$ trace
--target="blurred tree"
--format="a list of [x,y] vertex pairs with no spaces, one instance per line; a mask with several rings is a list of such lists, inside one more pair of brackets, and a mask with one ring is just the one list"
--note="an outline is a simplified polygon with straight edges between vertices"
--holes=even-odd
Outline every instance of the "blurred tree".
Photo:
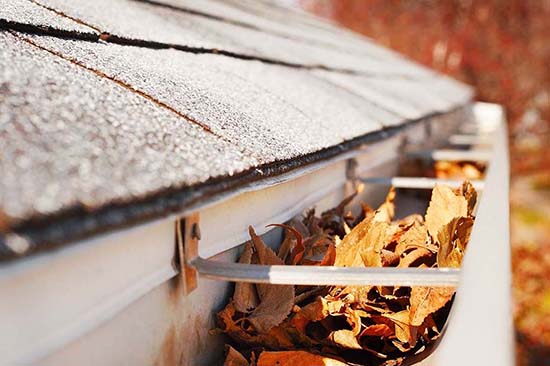
[[[301,5],[307,9],[338,22],[408,56],[417,61],[466,82],[476,88],[478,100],[503,104],[507,110],[511,135],[517,144],[513,144],[514,170],[520,172],[544,167],[550,170],[550,150],[544,141],[550,137],[550,0],[395,0],[301,0]],[[524,155],[526,144],[528,154],[535,148],[537,155]],[[526,141],[525,136],[537,137]]]

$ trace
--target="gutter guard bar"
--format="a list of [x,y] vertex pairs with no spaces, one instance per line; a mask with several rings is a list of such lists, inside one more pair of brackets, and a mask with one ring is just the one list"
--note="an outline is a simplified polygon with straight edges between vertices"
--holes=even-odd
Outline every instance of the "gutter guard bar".
[[[458,187],[462,184],[463,180],[429,178],[419,177],[393,177],[389,178],[385,177],[360,177],[359,180],[366,184],[371,184],[390,185],[396,188],[423,189],[433,189],[436,184],[445,184],[454,187]],[[484,184],[482,180],[470,181],[470,182],[477,191],[482,191],[484,187]]]
[[338,285],[363,286],[368,285],[391,286],[421,286],[454,287],[459,285],[460,270],[452,268],[439,269],[433,268],[389,268],[367,267],[363,268],[353,267],[309,266],[263,265],[232,263],[209,260],[198,257],[191,261],[190,265],[194,267],[202,277],[225,281],[290,285]]

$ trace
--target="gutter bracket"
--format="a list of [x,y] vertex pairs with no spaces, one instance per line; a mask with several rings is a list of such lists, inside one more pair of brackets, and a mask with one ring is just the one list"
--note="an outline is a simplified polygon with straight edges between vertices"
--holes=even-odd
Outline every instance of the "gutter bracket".
[[183,293],[187,295],[197,288],[198,282],[198,271],[190,264],[192,260],[198,257],[198,244],[201,235],[199,225],[200,218],[199,213],[194,213],[176,221],[176,234],[177,250],[179,263],[180,281],[183,287]]

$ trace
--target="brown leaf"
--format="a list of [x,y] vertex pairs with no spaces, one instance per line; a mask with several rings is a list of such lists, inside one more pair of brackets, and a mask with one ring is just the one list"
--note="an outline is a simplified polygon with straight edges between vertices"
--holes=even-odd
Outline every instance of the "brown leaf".
[[353,331],[345,329],[343,329],[332,332],[329,336],[330,341],[339,346],[344,348],[353,349],[357,349],[359,350],[363,348],[359,343]]
[[437,258],[438,266],[442,268],[447,267],[451,267],[456,268],[460,267],[466,246],[469,239],[473,224],[473,219],[468,217],[459,217],[452,220],[441,228],[437,237],[437,240],[439,244],[439,250],[437,254]]
[[243,355],[232,347],[230,346],[226,346],[228,350],[227,353],[226,358],[224,362],[224,366],[249,366],[249,363]]
[[373,324],[375,325],[368,326],[362,331],[360,335],[361,337],[366,336],[391,337],[394,333],[394,330],[391,328],[386,324]]
[[419,260],[425,258],[423,259],[427,259],[430,257],[435,254],[433,252],[425,248],[417,248],[412,251],[401,258],[398,267],[402,268],[411,267],[411,264],[413,264]]
[[411,291],[410,304],[410,325],[419,326],[424,322],[425,318],[445,306],[451,299],[455,292],[455,288],[445,287],[434,288],[432,287],[413,287]]
[[362,322],[361,315],[365,313],[364,311],[360,310],[355,310],[348,307],[345,312],[347,322],[352,328],[352,333],[356,336],[360,333],[362,326]]
[[395,253],[395,252],[384,249],[382,249],[380,254],[382,266],[386,267],[388,266],[392,266],[397,263],[399,262],[400,258],[399,254]]
[[420,224],[424,224],[424,218],[422,215],[418,214],[411,214],[397,221],[397,224],[402,227],[409,227],[414,224],[416,223]]
[[411,347],[415,346],[417,339],[417,333],[416,335],[417,328],[416,326],[412,326],[409,319],[410,317],[409,310],[404,310],[394,313],[390,313],[382,314],[382,316],[387,318],[391,320],[394,324],[395,328],[395,334],[398,340],[403,343],[408,343]]
[[[257,284],[256,287],[260,300],[260,304],[255,308],[248,318],[250,322],[259,333],[266,333],[272,328],[280,324],[287,316],[291,311],[294,304],[294,287],[290,285],[279,285]],[[266,246],[262,239],[257,235],[251,226],[249,230],[256,253],[258,257],[259,264],[266,265],[283,265],[282,261],[270,248]]]
[[477,192],[473,186],[470,181],[464,181],[461,186],[457,189],[455,190],[455,194],[463,196],[466,199],[468,207],[468,215],[472,215],[474,209],[477,202]]
[[398,239],[398,243],[396,247],[395,252],[400,255],[409,250],[418,247],[422,247],[426,245],[428,238],[428,234],[426,226],[415,221]]
[[290,256],[292,265],[296,265],[301,262],[305,251],[305,247],[303,243],[303,239],[301,233],[296,229],[290,226],[282,224],[271,224],[266,227],[272,227],[272,226],[284,228],[287,236],[289,231],[291,233],[295,236],[295,242],[294,246],[291,251]]
[[352,229],[352,231],[344,237],[340,244],[336,248],[336,255],[335,266],[351,266],[356,261],[357,253],[358,249],[357,248],[358,243],[362,240],[369,230],[374,216],[371,212],[365,219]]
[[218,317],[220,328],[220,330],[239,343],[251,346],[259,346],[268,347],[273,349],[288,348],[293,346],[291,339],[281,327],[273,327],[269,332],[261,334],[252,334],[248,329],[244,329],[241,327],[243,318],[238,319],[234,319],[236,315],[236,309],[231,301],[223,310],[218,313]]
[[314,321],[314,322],[319,321],[325,318],[330,315],[329,309],[327,304],[327,300],[321,297],[317,297],[314,301],[303,307],[297,312],[289,323],[302,333],[305,333],[305,328],[309,322]]
[[330,266],[334,265],[336,258],[336,248],[334,244],[329,244],[329,245],[325,254],[325,255],[319,264],[321,266]]
[[386,197],[385,201],[375,212],[374,216],[373,221],[378,222],[384,222],[388,223],[392,221],[394,217],[395,213],[395,205],[394,203],[396,195],[395,187],[391,187]]
[[353,263],[354,266],[360,266],[360,263],[368,267],[381,267],[382,263],[381,252],[388,240],[388,236],[390,225],[385,222],[373,222],[372,226],[365,236],[359,244],[359,253],[362,262],[356,262]]
[[427,210],[425,220],[428,231],[435,240],[440,230],[453,219],[459,217],[466,217],[468,213],[468,204],[465,198],[460,195],[456,195],[454,191],[449,187],[444,185],[436,185],[432,192],[431,200]]
[[[235,285],[235,289],[233,299],[234,305],[237,311],[241,312],[246,313],[254,309],[258,304],[258,297],[255,285],[251,283],[237,282]],[[252,244],[249,242],[247,242],[239,260],[239,263],[246,264],[250,264],[252,257],[253,253]]]
[[285,232],[285,237],[280,247],[279,248],[277,255],[283,262],[286,262],[286,260],[295,241],[295,239],[291,237],[288,232]]
[[320,355],[304,351],[287,351],[271,352],[265,351],[260,354],[257,362],[257,366],[347,366],[347,364],[338,360]]

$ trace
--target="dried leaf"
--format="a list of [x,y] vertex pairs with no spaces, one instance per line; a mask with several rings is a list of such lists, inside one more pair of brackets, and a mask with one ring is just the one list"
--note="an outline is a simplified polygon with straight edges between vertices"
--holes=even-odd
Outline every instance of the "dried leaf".
[[466,200],[468,205],[468,215],[472,215],[477,202],[477,192],[473,186],[470,181],[464,181],[460,187],[454,192],[458,195],[459,195],[463,196]]
[[358,243],[362,240],[369,230],[371,226],[374,215],[370,213],[365,219],[352,229],[352,231],[344,237],[340,244],[336,248],[336,255],[335,266],[351,266],[356,260],[358,253],[358,248],[357,250]]
[[332,332],[329,336],[330,341],[339,346],[344,348],[361,350],[362,347],[359,343],[354,332],[350,330],[343,329]]
[[[258,297],[255,285],[251,283],[237,282],[235,285],[235,289],[233,299],[234,305],[237,311],[241,312],[246,313],[254,309],[258,304]],[[252,257],[253,253],[252,244],[249,242],[247,242],[239,260],[239,263],[246,264],[250,264]]]
[[424,322],[425,318],[445,306],[452,298],[455,292],[455,288],[445,287],[436,288],[430,287],[413,287],[411,291],[410,304],[411,302],[410,313],[410,325],[419,326]]
[[[296,286],[297,297],[294,296],[294,287],[257,284],[256,289],[260,303],[250,312],[249,292],[239,287],[232,302],[218,315],[222,330],[237,342],[255,350],[254,358],[261,349],[288,351],[274,352],[263,351],[259,356],[258,365],[329,365],[344,365],[339,360],[317,354],[331,355],[340,353],[355,365],[363,354],[366,363],[376,365],[400,365],[408,356],[421,354],[441,333],[434,315],[452,301],[454,290],[447,288],[420,288],[381,286],[318,287]],[[277,257],[250,228],[250,233],[255,251],[251,256],[251,244],[246,247],[240,262],[272,265],[281,264],[287,256],[286,262],[302,265],[369,266],[429,267],[438,266],[459,266],[471,232],[476,195],[472,186],[465,182],[459,189],[453,190],[448,187],[436,186],[424,221],[418,214],[393,222],[395,191],[391,189],[385,201],[376,212],[365,208],[358,221],[351,213],[343,213],[346,202],[318,217],[312,209],[302,221],[292,220],[291,227],[280,225],[286,228],[285,242]],[[236,362],[243,361],[235,355]]]
[[228,349],[226,358],[224,362],[224,366],[249,366],[249,363],[243,355],[232,347],[230,346],[226,346]]
[[305,333],[305,328],[309,322],[315,321],[313,322],[319,321],[325,318],[330,314],[328,305],[326,300],[321,297],[317,297],[313,302],[301,308],[294,316],[291,320],[290,324],[302,333]]
[[400,255],[409,250],[418,247],[422,247],[426,245],[428,238],[428,234],[426,226],[415,221],[398,239],[398,243],[396,247],[395,252]]
[[265,351],[260,354],[257,362],[257,366],[347,366],[347,364],[338,360],[320,355],[304,351],[289,351],[269,352]]
[[302,236],[300,232],[294,228],[290,226],[282,224],[272,224],[266,226],[270,227],[272,226],[284,228],[287,234],[289,232],[294,235],[295,239],[294,245],[290,253],[290,260],[292,265],[296,265],[301,262],[304,255],[305,249]]
[[321,266],[330,266],[334,265],[336,258],[336,248],[334,244],[330,244],[327,249],[325,255],[319,264]]
[[385,201],[375,212],[373,220],[375,222],[383,222],[388,223],[392,221],[394,217],[395,213],[395,205],[394,203],[396,195],[395,187],[391,187],[386,197]]
[[437,239],[440,248],[437,254],[437,260],[438,266],[442,268],[447,267],[451,267],[456,268],[460,267],[462,259],[473,225],[473,219],[466,217],[459,217],[453,219],[440,230]]
[[283,242],[279,248],[277,255],[283,262],[286,262],[286,260],[295,241],[295,239],[291,237],[288,233],[289,232],[285,232],[285,237]]
[[362,332],[361,331],[360,337],[367,336],[388,337],[392,336],[394,333],[394,329],[393,329],[386,324],[375,324],[365,328]]
[[425,216],[425,220],[428,231],[435,240],[440,230],[453,219],[459,217],[466,217],[468,213],[468,203],[464,197],[456,194],[450,187],[442,185],[436,185],[432,192],[431,200]]
[[407,228],[416,223],[419,224],[424,224],[424,218],[422,215],[418,214],[411,214],[397,221],[397,224],[402,227],[406,227]]
[[[294,304],[294,287],[290,285],[279,285],[257,284],[256,287],[260,300],[260,304],[255,308],[248,318],[250,322],[258,332],[265,333],[282,322],[291,311]],[[259,264],[266,265],[279,265],[283,264],[282,260],[268,247],[265,244],[261,238],[257,236],[253,228],[251,226],[249,230],[256,253],[258,257]]]
[[399,312],[393,313],[387,313],[382,315],[390,320],[394,323],[395,329],[395,334],[397,338],[400,342],[409,344],[412,348],[415,346],[417,339],[417,327],[410,324],[410,317],[409,310],[404,310]]
[[367,234],[359,244],[359,252],[361,259],[360,263],[354,262],[352,266],[359,266],[361,262],[364,266],[371,267],[381,267],[382,265],[381,251],[387,242],[389,235],[388,236],[390,225],[385,222],[374,222]]
[[395,253],[395,252],[384,249],[382,249],[380,254],[382,265],[383,267],[392,266],[399,262],[400,258],[399,254]]
[[416,262],[421,259],[425,259],[427,260],[428,258],[433,256],[434,254],[433,252],[425,248],[417,248],[412,251],[401,258],[398,267],[403,268],[409,267]]

